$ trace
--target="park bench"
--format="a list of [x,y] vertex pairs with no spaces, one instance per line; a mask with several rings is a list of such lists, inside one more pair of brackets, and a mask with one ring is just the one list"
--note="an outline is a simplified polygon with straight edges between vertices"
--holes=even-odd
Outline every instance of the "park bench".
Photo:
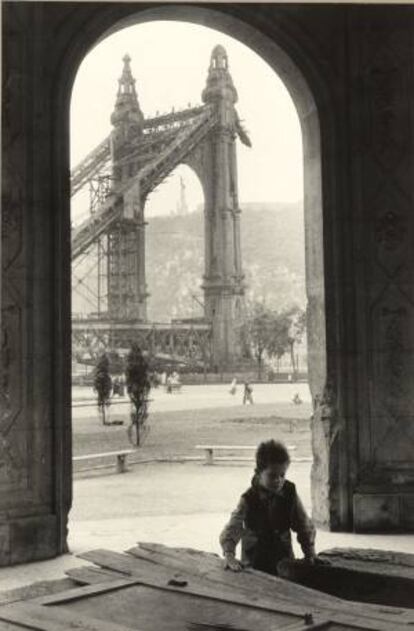
[[74,456],[73,459],[74,462],[102,458],[111,457],[115,456],[117,463],[117,473],[123,473],[127,471],[126,461],[128,455],[136,453],[136,450],[132,449],[127,449],[125,450],[120,450],[108,452],[89,454]]
[[[227,455],[214,457],[214,452],[227,451],[248,451],[253,452],[257,450],[257,446],[236,445],[196,445],[195,449],[205,451],[205,464],[211,465],[214,464],[214,460],[219,461],[252,461],[254,457],[233,456]],[[296,450],[296,445],[288,445],[287,447],[290,452]]]

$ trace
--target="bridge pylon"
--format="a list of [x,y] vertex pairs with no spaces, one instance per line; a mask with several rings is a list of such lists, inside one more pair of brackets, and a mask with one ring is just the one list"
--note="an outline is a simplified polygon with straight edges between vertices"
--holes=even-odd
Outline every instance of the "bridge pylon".
[[[145,322],[147,318],[146,302],[148,295],[145,274],[145,223],[138,179],[123,195],[121,213],[108,232],[108,314],[111,319],[118,321],[136,321]],[[134,79],[131,72],[129,55],[125,55],[123,59],[124,64],[122,74],[118,82],[118,91],[114,110],[111,116],[113,128],[110,138],[110,146],[112,166],[112,175],[115,188],[121,188],[137,174],[139,167],[130,157],[143,135],[144,116],[139,105]]]
[[205,270],[203,286],[205,297],[205,307],[206,317],[212,321],[213,345],[212,355],[215,369],[230,370],[240,357],[240,347],[239,328],[242,323],[244,308],[244,292],[245,288],[243,280],[240,231],[240,211],[238,197],[236,140],[240,124],[235,105],[238,98],[229,70],[227,53],[222,46],[216,46],[212,51],[206,86],[202,94],[203,102],[213,107],[216,111],[218,123],[205,142],[204,154],[211,157],[210,173],[204,173],[204,190],[207,191],[205,207]]

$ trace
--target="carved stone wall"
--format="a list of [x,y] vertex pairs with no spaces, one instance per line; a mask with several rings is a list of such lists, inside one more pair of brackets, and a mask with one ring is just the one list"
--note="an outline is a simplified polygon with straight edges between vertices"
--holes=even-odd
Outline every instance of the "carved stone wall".
[[[37,124],[36,113],[44,110],[43,120],[47,121],[46,91],[36,91],[36,82],[42,73],[35,42],[31,36],[35,23],[33,12],[25,10],[16,3],[7,7],[4,18],[7,33],[3,50],[3,92],[1,256],[1,338],[0,391],[0,566],[54,556],[65,548],[65,512],[55,499],[59,476],[56,471],[55,458],[56,431],[62,428],[63,413],[55,425],[54,418],[57,389],[54,382],[54,342],[58,344],[53,319],[57,315],[54,288],[54,267],[53,218],[47,214],[47,196],[50,191],[43,184],[47,175],[47,154],[42,146],[43,124]],[[61,459],[61,466],[68,460],[67,456]],[[71,489],[69,479],[65,488]]]
[[414,237],[413,189],[414,157],[414,97],[413,12],[401,7],[388,12],[392,17],[392,30],[386,12],[371,13],[362,7],[351,12],[350,25],[352,35],[351,76],[353,143],[353,180],[356,259],[355,276],[358,287],[358,307],[356,315],[358,328],[360,359],[358,382],[361,400],[358,418],[358,447],[359,467],[354,494],[354,523],[358,530],[412,528],[414,524],[414,474],[413,465],[414,425]]

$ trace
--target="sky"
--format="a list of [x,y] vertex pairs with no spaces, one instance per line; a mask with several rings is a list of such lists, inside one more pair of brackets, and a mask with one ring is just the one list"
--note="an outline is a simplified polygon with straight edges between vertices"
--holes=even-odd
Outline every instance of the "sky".
[[[247,148],[238,141],[239,203],[258,202],[294,202],[303,198],[302,141],[299,121],[292,99],[280,79],[261,57],[237,40],[207,27],[174,21],[155,21],[126,28],[108,37],[91,50],[82,62],[74,83],[71,105],[71,167],[75,166],[111,132],[110,116],[114,108],[118,83],[123,64],[122,58],[127,52],[130,56],[132,73],[135,78],[140,107],[146,117],[199,104],[206,81],[211,52],[215,45],[220,44],[226,48],[229,60],[229,67],[239,98],[236,108],[252,140],[252,148]],[[151,196],[146,207],[146,214],[150,216],[168,214],[176,209],[180,193],[180,176],[183,176],[189,210],[196,209],[203,201],[201,185],[192,170],[181,165]],[[88,202],[86,191],[73,199],[72,213],[75,223],[86,215]]]

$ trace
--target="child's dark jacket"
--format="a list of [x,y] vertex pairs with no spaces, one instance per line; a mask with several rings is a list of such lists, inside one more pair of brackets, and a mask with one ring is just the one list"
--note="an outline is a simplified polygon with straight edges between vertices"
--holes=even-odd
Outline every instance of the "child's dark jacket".
[[312,522],[307,515],[298,495],[294,484],[286,479],[281,490],[277,492],[269,491],[259,484],[256,476],[254,476],[250,487],[241,497],[238,505],[220,536],[220,541],[224,554],[234,555],[237,544],[241,539],[242,549],[242,562],[250,567],[276,575],[277,571],[277,563],[284,558],[294,558],[291,537],[291,530],[297,531],[297,538],[306,557],[314,554],[315,529]]

